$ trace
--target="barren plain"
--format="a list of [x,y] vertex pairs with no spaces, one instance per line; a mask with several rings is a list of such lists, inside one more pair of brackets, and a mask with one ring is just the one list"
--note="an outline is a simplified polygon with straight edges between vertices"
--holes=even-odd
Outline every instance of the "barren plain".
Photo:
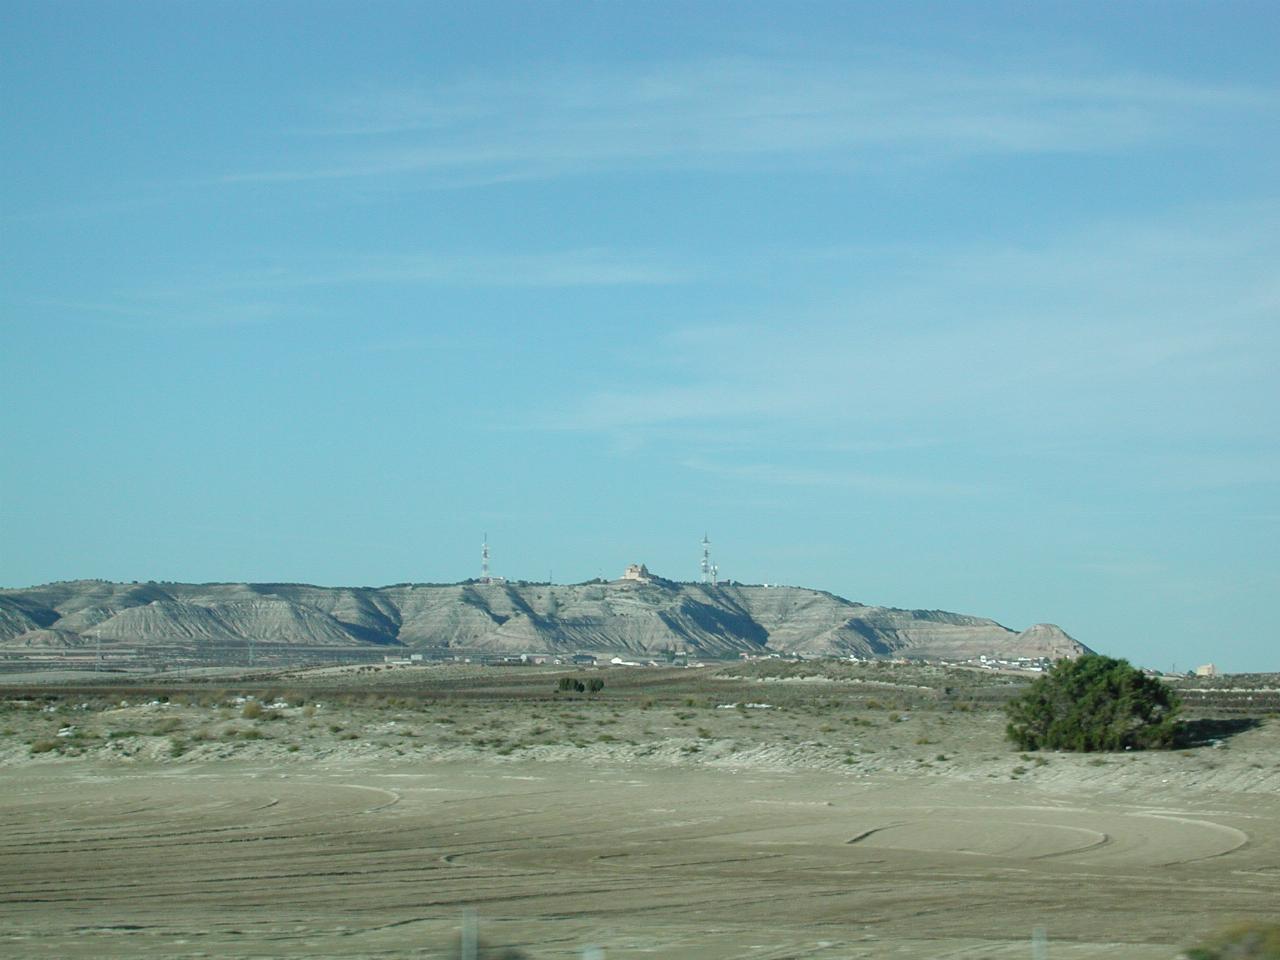
[[586,670],[606,683],[594,696],[556,693],[556,669],[441,667],[336,669],[217,677],[22,677],[0,693],[0,955],[54,957],[450,957],[463,914],[473,914],[492,957],[569,958],[594,944],[609,958],[1026,958],[1038,929],[1046,958],[1164,960],[1230,921],[1276,920],[1280,896],[1280,726],[1266,708],[1217,716],[1201,705],[1185,749],[1116,755],[1020,754],[1005,742],[999,703],[1018,688],[1012,678],[939,668],[870,664],[763,664],[696,670]]

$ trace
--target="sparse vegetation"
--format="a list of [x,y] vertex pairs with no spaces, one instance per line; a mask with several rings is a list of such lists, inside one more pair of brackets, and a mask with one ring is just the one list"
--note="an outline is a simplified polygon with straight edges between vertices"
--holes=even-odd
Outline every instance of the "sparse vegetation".
[[[151,689],[102,695],[63,694],[61,700],[0,704],[0,721],[13,736],[0,746],[16,769],[25,764],[54,784],[65,781],[80,755],[100,770],[117,763],[138,796],[184,784],[184,798],[199,798],[206,788],[237,790],[241,773],[280,769],[281,783],[253,780],[253,791],[288,796],[289,804],[312,794],[307,767],[360,770],[390,778],[459,775],[468,790],[487,777],[517,800],[485,800],[476,817],[496,811],[547,809],[535,796],[551,787],[576,786],[607,814],[647,823],[662,838],[673,836],[673,861],[705,872],[704,855],[688,856],[683,837],[725,829],[688,813],[694,802],[717,802],[707,821],[740,801],[744,827],[774,824],[781,829],[828,820],[846,841],[866,826],[900,819],[899,804],[943,830],[954,828],[937,811],[980,798],[992,830],[1032,830],[1061,816],[1058,805],[1037,806],[1037,791],[1073,790],[1084,808],[1090,796],[1109,797],[1169,778],[1161,796],[1175,797],[1187,786],[1224,793],[1244,785],[1248,804],[1271,804],[1277,777],[1275,745],[1280,726],[1266,720],[1194,719],[1180,754],[1068,755],[1004,747],[1003,699],[968,697],[987,677],[945,680],[960,702],[927,693],[942,671],[908,665],[880,668],[838,664],[830,670],[875,678],[879,712],[866,711],[867,684],[857,681],[765,684],[737,664],[669,675],[643,670],[449,667],[454,686],[429,669],[373,672],[329,686],[291,676],[270,680],[280,690],[302,689],[284,709],[266,696],[267,679],[235,684],[219,696],[176,693],[167,707]],[[626,868],[633,843],[592,836],[572,823],[563,831],[531,834],[586,870]],[[1233,889],[1248,889],[1266,850],[1252,844],[1204,869],[1243,867]],[[1269,956],[1218,938],[1197,946],[1194,960],[1258,960]],[[597,675],[607,683],[607,696],[558,689],[561,673],[584,684]],[[450,842],[449,851],[483,849],[487,836],[476,823]],[[343,842],[334,849],[362,854],[385,835],[398,850],[400,833],[363,831],[358,848]],[[701,767],[726,790],[676,796],[680,784],[697,782]],[[1174,839],[1197,828],[1159,819],[1135,825]],[[431,808],[413,800],[388,813],[397,829]],[[972,829],[973,816],[954,825],[967,847],[1000,839]],[[431,882],[467,884],[470,871],[435,870]],[[832,887],[881,880],[852,873],[832,877]],[[1052,829],[1016,857],[1059,842]],[[335,883],[363,883],[370,865],[361,860],[355,882],[345,871]],[[997,811],[1010,799],[1029,806],[1001,820]],[[201,777],[193,786],[180,774],[198,758]],[[1001,686],[1003,698],[1031,686],[1027,679]],[[1057,864],[1049,858],[1030,880],[1039,883]],[[311,818],[302,835],[327,829],[324,818]],[[524,934],[513,925],[491,930],[511,940]],[[748,872],[758,878],[757,850],[748,847]],[[437,954],[442,957],[449,932],[436,927]],[[892,835],[875,858],[896,856]],[[522,832],[528,824],[500,822],[499,831]],[[170,775],[147,780],[148,772],[168,763]],[[466,851],[454,866],[481,867]],[[255,861],[255,874],[275,877],[276,871]],[[386,860],[397,872],[406,861],[398,853]],[[242,715],[249,702],[261,705],[258,717]],[[815,672],[828,668],[812,662],[795,666]],[[766,792],[747,786],[749,780],[769,783]],[[267,811],[265,821],[274,824],[283,810]],[[558,950],[542,943],[536,955]]]
[[1186,952],[1186,960],[1280,960],[1280,923],[1253,923],[1233,926],[1213,937],[1209,941]]

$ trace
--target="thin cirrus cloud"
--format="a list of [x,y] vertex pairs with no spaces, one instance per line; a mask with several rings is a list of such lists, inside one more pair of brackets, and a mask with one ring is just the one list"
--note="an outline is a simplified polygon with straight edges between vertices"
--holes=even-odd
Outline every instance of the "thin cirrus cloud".
[[659,258],[640,254],[623,254],[603,248],[585,248],[543,253],[503,255],[444,255],[435,253],[368,257],[346,272],[340,270],[334,275],[338,282],[375,283],[472,284],[486,286],[561,287],[670,285],[689,282],[694,276],[688,267],[678,267]]
[[[830,430],[961,430],[976,439],[1009,436],[1066,444],[1132,435],[1257,441],[1273,435],[1280,398],[1273,370],[1280,359],[1280,334],[1273,319],[1280,240],[1267,204],[1187,212],[1155,222],[1109,223],[1033,248],[940,249],[917,259],[907,271],[889,272],[878,287],[827,291],[759,315],[701,330],[682,328],[652,346],[652,362],[638,364],[629,379],[581,396],[555,426],[587,432],[646,431],[679,435],[712,422],[730,425],[760,424],[760,436],[775,444],[776,430],[790,424],[797,436]],[[714,363],[690,364],[690,355],[714,357]]]
[[574,288],[676,285],[693,281],[695,272],[646,253],[627,253],[601,248],[578,249],[520,254],[450,254],[435,252],[408,254],[374,254],[332,261],[301,261],[279,267],[232,269],[190,277],[183,281],[147,284],[93,299],[42,298],[34,303],[61,313],[95,317],[118,326],[223,326],[267,322],[308,315],[310,308],[298,298],[308,290],[349,286],[457,286],[565,289]]
[[698,457],[682,461],[681,466],[693,471],[736,480],[740,480],[772,486],[845,489],[873,493],[930,497],[969,497],[990,495],[998,491],[998,487],[991,484],[971,484],[900,473],[881,473],[865,470],[800,467],[788,466],[776,463],[733,463]]
[[432,250],[413,253],[371,253],[331,259],[315,258],[264,268],[227,271],[218,276],[179,285],[150,288],[144,295],[152,298],[233,290],[281,290],[349,285],[472,285],[486,287],[560,287],[638,285],[664,285],[688,282],[693,275],[688,267],[678,267],[660,257],[642,252],[624,252],[598,247],[523,253],[446,253]]
[[415,175],[433,178],[442,186],[552,177],[614,168],[719,166],[734,161],[808,158],[817,163],[847,163],[861,155],[908,152],[914,159],[965,155],[1112,151],[1153,139],[1191,134],[1208,113],[1269,111],[1276,106],[1275,92],[1239,87],[1198,85],[1156,76],[1125,74],[1084,75],[882,64],[869,61],[844,64],[731,59],[640,68],[536,70],[512,77],[477,76],[442,84],[372,91],[333,102],[317,126],[293,130],[299,158],[288,166],[228,173],[227,182],[279,182]]
[[283,285],[376,284],[467,285],[486,287],[572,287],[648,285],[661,286],[688,282],[694,277],[689,267],[679,267],[655,255],[596,247],[531,253],[449,254],[437,252],[402,254],[372,254],[344,260],[330,268],[286,274],[280,281]]

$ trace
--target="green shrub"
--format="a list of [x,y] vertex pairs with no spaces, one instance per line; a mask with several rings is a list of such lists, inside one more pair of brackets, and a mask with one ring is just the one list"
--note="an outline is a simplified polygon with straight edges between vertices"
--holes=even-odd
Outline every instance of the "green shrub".
[[1187,951],[1186,956],[1191,960],[1280,960],[1280,924],[1255,924],[1238,925],[1225,930],[1202,945]]
[[1126,661],[1098,655],[1086,655],[1074,660],[1059,661],[1050,671],[1038,678],[1022,696],[1006,704],[1008,720],[1007,737],[1024,750],[1059,749],[1084,752],[1169,747],[1176,731],[1179,700],[1165,684],[1147,676]]

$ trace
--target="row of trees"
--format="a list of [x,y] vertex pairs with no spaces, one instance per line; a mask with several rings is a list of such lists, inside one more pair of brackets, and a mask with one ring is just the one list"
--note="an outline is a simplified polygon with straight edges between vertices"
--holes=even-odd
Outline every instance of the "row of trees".
[[561,692],[596,693],[604,688],[604,680],[598,677],[591,677],[585,681],[566,676],[560,678],[557,685],[557,690]]

